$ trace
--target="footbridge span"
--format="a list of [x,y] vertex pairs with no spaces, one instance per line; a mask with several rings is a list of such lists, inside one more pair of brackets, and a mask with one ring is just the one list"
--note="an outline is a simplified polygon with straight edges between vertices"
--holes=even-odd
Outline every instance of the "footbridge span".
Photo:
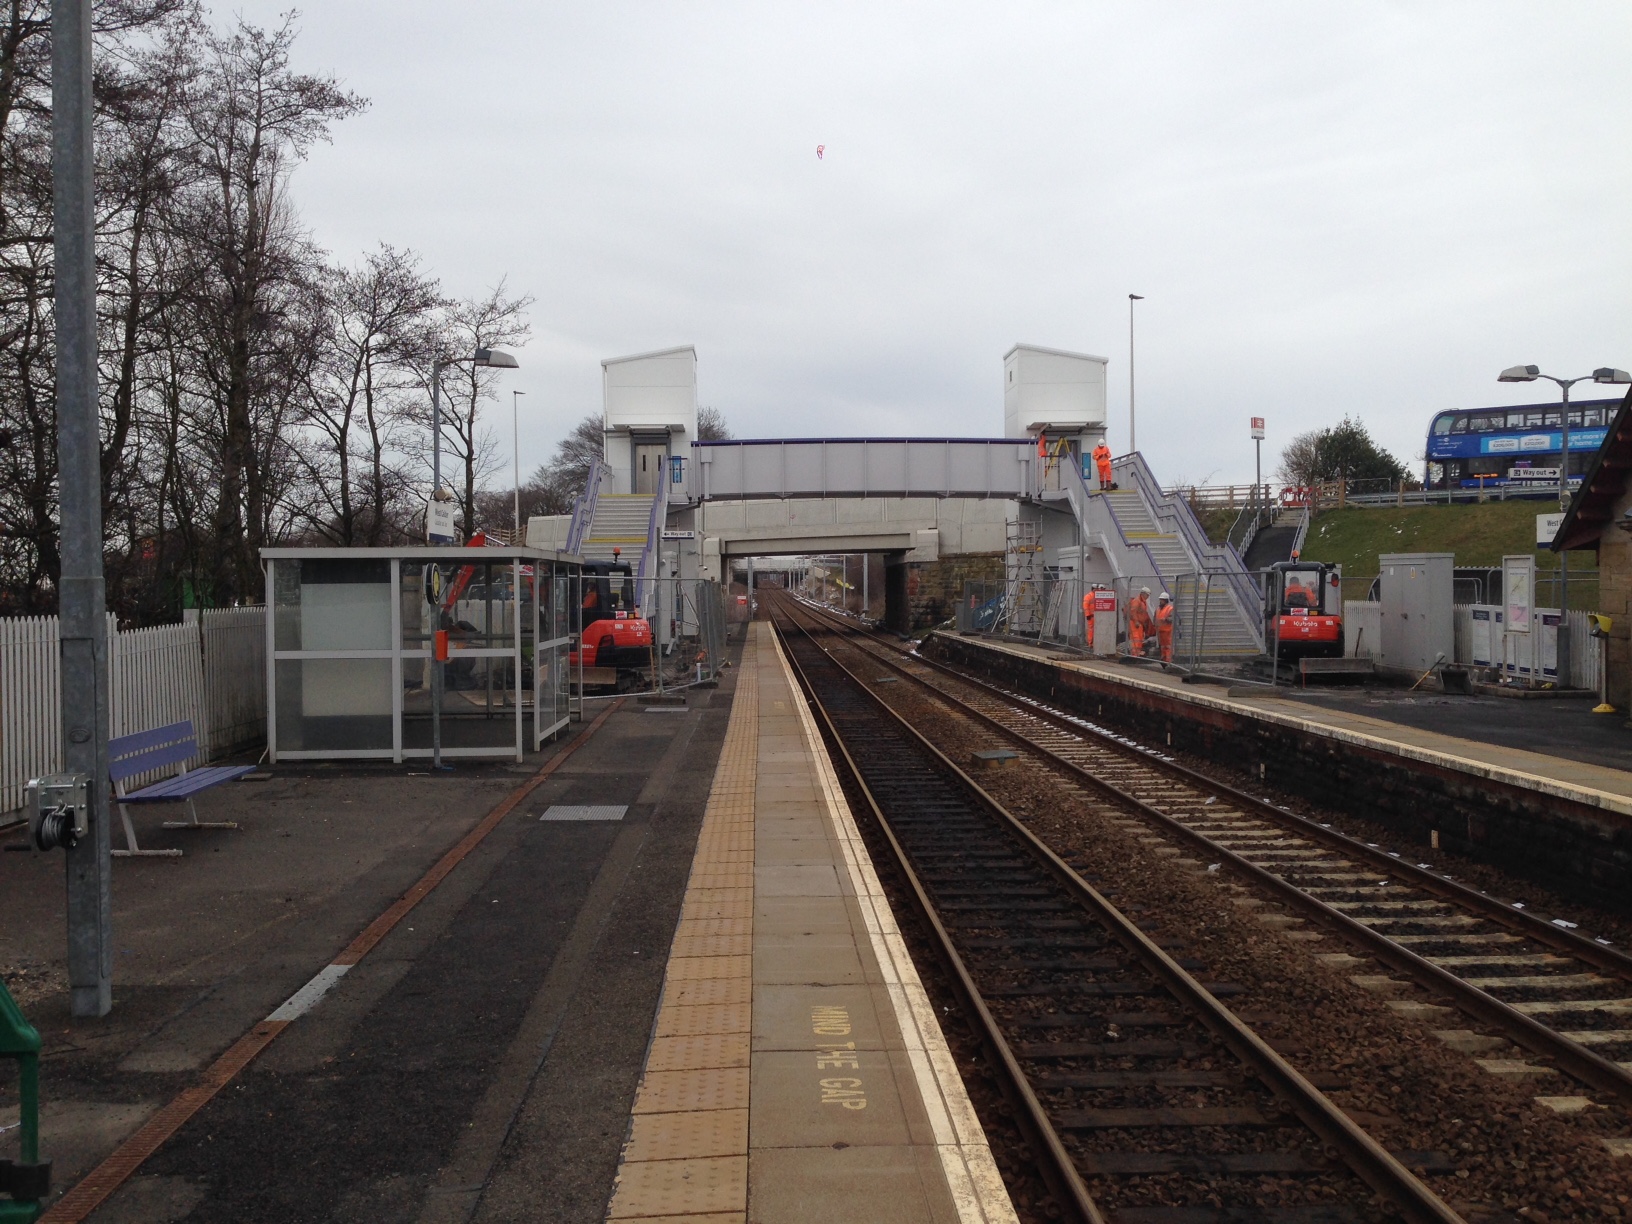
[[[723,562],[732,557],[881,552],[888,567],[976,554],[1003,557],[1007,624],[1017,631],[1081,632],[1080,592],[1089,583],[1168,591],[1191,618],[1207,623],[1207,654],[1250,655],[1263,649],[1258,589],[1232,546],[1211,544],[1187,503],[1164,493],[1138,453],[1114,460],[1115,490],[1104,490],[1083,470],[1104,432],[1104,358],[1017,344],[1004,359],[1005,429],[1003,437],[792,438],[703,441],[696,437],[695,351],[686,348],[605,361],[605,447],[570,515],[530,519],[527,543],[605,560],[618,548],[642,577],[722,578]],[[890,606],[889,618],[904,618],[905,607]]]

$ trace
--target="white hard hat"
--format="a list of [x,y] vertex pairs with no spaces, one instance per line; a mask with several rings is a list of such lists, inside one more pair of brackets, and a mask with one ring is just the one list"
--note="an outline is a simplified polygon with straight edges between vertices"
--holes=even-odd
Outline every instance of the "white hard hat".
[[1159,595],[1159,602],[1171,602],[1171,596],[1165,591]]
[[1147,596],[1151,593],[1149,586],[1141,587],[1139,594]]

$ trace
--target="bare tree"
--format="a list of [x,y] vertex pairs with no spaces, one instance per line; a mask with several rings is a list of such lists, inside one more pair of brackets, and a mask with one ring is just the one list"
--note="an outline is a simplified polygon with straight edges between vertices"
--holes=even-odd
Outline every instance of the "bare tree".
[[1304,486],[1316,483],[1322,478],[1320,444],[1323,431],[1313,430],[1297,435],[1284,447],[1276,474],[1284,485]]
[[219,489],[214,517],[216,599],[260,595],[259,553],[274,509],[262,460],[273,458],[267,431],[281,420],[282,391],[267,384],[280,372],[273,335],[304,270],[317,260],[286,195],[288,177],[313,143],[327,139],[331,123],[363,110],[364,102],[330,79],[292,72],[288,56],[295,36],[291,15],[275,30],[264,30],[240,19],[230,34],[210,34],[188,115],[200,182],[186,203],[187,235],[210,274],[195,294],[198,328],[208,350],[208,379],[220,413]]
[[317,532],[341,546],[374,545],[403,536],[407,525],[402,505],[411,481],[400,455],[397,434],[420,391],[415,371],[431,358],[436,340],[435,315],[447,305],[435,280],[420,272],[417,256],[383,245],[357,268],[329,270],[315,343],[319,350],[306,390],[306,420],[325,444],[302,457],[312,488],[302,514]]
[[711,406],[699,406],[697,420],[697,441],[719,441],[732,439],[733,434],[722,413]]
[[[442,388],[446,399],[443,418],[444,462],[451,458],[460,470],[461,484],[456,493],[468,535],[476,525],[476,492],[496,467],[496,441],[482,419],[482,406],[497,399],[498,371],[463,361],[443,368]],[[445,311],[438,331],[441,355],[467,357],[480,349],[517,347],[525,343],[532,331],[525,312],[535,300],[529,295],[510,297],[503,280],[486,295],[458,301]],[[427,399],[418,412],[428,432],[429,404]]]

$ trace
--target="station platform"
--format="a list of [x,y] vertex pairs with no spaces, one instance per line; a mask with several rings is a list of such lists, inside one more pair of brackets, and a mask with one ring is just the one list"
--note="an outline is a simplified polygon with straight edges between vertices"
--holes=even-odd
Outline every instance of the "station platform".
[[[1415,759],[1566,797],[1632,817],[1632,769],[1613,763],[1624,758],[1632,767],[1632,733],[1625,732],[1625,718],[1597,716],[1606,742],[1602,749],[1578,742],[1565,754],[1558,725],[1561,716],[1574,719],[1582,704],[1596,704],[1595,698],[1524,701],[1502,697],[1444,698],[1426,694],[1414,700],[1400,693],[1276,690],[1265,687],[1261,696],[1244,688],[1185,683],[1180,675],[1147,665],[1062,655],[1058,650],[1005,640],[980,639],[977,648],[1045,662],[1051,666],[1210,709],[1296,727]],[[1527,748],[1505,741],[1524,738],[1539,747]]]
[[608,1218],[716,1224],[797,1224],[846,1220],[917,1224],[1015,1220],[1014,1212],[958,1072],[895,923],[813,720],[768,623],[751,624],[731,717],[668,960],[661,1002]]

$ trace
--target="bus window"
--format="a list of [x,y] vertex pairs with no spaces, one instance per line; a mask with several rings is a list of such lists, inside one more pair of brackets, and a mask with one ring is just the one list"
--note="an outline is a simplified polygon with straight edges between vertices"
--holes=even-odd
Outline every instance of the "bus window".
[[1431,432],[1438,437],[1450,433],[1456,418],[1450,414],[1441,414],[1434,419]]
[[1543,412],[1538,411],[1530,411],[1525,414],[1525,426],[1528,428],[1538,428],[1543,426],[1544,420]]
[[1605,423],[1603,408],[1592,408],[1584,411],[1583,423],[1587,427],[1602,427]]
[[1526,413],[1522,412],[1509,412],[1506,418],[1506,427],[1509,429],[1523,429],[1526,425]]
[[1558,428],[1560,425],[1560,413],[1557,411],[1551,411],[1544,414],[1543,422],[1545,427],[1552,428]]
[[1583,419],[1581,410],[1576,409],[1569,412],[1569,423],[1571,429],[1581,428]]
[[1457,417],[1452,426],[1451,432],[1457,434],[1467,433],[1468,429],[1469,419],[1466,417]]

